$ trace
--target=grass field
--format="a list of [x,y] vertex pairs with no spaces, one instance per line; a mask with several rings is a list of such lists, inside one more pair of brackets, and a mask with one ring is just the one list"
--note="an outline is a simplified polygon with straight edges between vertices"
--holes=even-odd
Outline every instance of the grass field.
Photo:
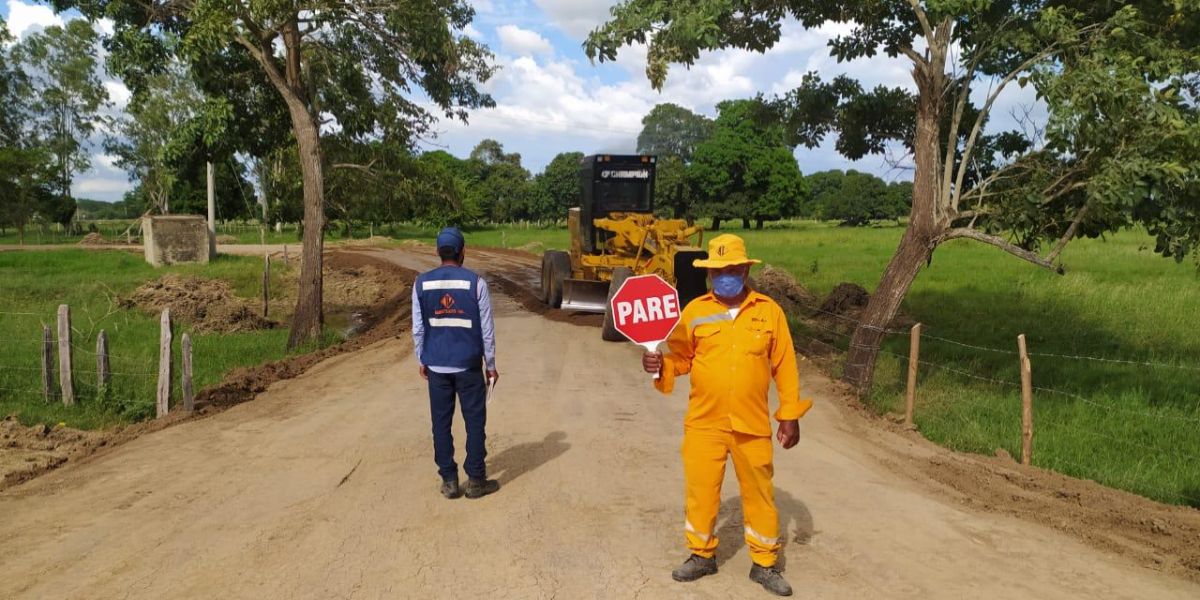
[[[0,339],[0,415],[16,414],[25,423],[64,423],[75,428],[98,428],[153,416],[158,356],[159,325],[157,316],[124,309],[112,310],[111,298],[131,292],[140,284],[172,271],[228,280],[239,296],[253,297],[260,292],[261,259],[223,256],[206,266],[181,266],[157,270],[145,263],[140,254],[115,251],[56,250],[33,252],[0,252]],[[192,334],[196,390],[218,382],[231,369],[284,357],[287,329],[228,334]],[[71,305],[77,405],[67,409],[59,401],[45,403],[40,393],[39,349],[43,322],[54,330],[58,304]],[[97,390],[94,349],[100,329],[106,330],[111,355],[112,385],[102,394]],[[178,341],[187,328],[175,327],[175,349],[178,356]],[[278,284],[282,269],[276,268],[272,274]],[[179,380],[174,376],[177,400]]]
[[[1034,464],[1170,502],[1200,506],[1200,337],[1193,332],[1200,313],[1200,280],[1195,263],[1178,264],[1153,254],[1153,239],[1131,230],[1104,239],[1075,241],[1064,254],[1067,275],[1055,275],[976,242],[961,241],[943,245],[917,279],[902,310],[923,324],[922,361],[915,421],[925,437],[958,450],[990,454],[1001,448],[1019,457],[1021,415],[1016,336],[1027,335],[1035,384]],[[903,233],[900,227],[844,228],[809,222],[791,222],[758,231],[729,230],[746,238],[752,254],[792,273],[805,287],[822,296],[840,282],[851,281],[872,290]],[[868,403],[879,412],[902,411],[909,336],[904,333],[888,337]],[[507,227],[468,231],[468,245],[520,247],[535,241],[549,248],[565,248],[569,239],[563,228]],[[414,228],[399,237],[431,238],[434,231]],[[1136,364],[1057,357],[1050,354],[1130,361]],[[806,331],[798,324],[795,332],[798,337],[821,332]]]

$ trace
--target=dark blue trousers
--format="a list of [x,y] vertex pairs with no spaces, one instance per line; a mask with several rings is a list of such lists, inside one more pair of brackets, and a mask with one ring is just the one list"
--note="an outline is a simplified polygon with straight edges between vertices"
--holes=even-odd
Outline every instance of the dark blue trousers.
[[486,468],[485,464],[486,388],[485,380],[481,367],[457,373],[443,374],[427,371],[434,446],[434,459],[443,480],[458,479],[458,466],[453,458],[455,453],[452,429],[456,395],[459,401],[467,435],[464,470],[470,479],[486,479]]

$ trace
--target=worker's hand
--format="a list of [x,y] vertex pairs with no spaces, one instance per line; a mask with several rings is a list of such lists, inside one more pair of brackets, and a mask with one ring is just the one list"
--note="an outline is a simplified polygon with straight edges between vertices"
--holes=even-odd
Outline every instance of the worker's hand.
[[786,421],[780,421],[778,427],[777,438],[784,449],[789,449],[795,446],[799,440],[799,433],[798,420],[790,420]]
[[663,364],[663,356],[661,352],[645,352],[642,359],[642,364],[645,371],[652,374],[661,372]]
[[489,383],[494,385],[499,380],[499,374],[497,370],[493,369],[486,370],[486,376],[489,381]]
[[428,380],[427,367],[424,365],[420,365],[419,368],[419,373],[422,378],[427,381]]

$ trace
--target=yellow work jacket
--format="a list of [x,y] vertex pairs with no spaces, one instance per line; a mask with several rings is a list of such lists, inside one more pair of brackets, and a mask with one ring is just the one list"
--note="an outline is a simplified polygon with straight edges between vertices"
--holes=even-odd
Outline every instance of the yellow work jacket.
[[679,324],[670,336],[661,376],[654,385],[665,394],[673,390],[675,377],[690,373],[691,389],[684,427],[734,431],[757,436],[770,436],[772,432],[768,416],[768,396],[771,378],[775,380],[781,403],[774,417],[780,421],[800,419],[809,409],[813,402],[799,399],[799,374],[791,336],[785,314],[778,304],[765,295],[750,290],[734,318],[729,309],[710,292],[692,301],[685,307]]

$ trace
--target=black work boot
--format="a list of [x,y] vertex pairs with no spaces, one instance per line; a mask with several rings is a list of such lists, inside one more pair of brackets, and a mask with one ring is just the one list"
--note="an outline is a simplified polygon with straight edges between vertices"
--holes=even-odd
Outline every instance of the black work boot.
[[751,580],[762,585],[768,591],[779,596],[792,596],[792,588],[786,581],[776,567],[764,567],[754,564],[750,572],[749,576]]
[[715,557],[706,558],[692,553],[683,564],[672,572],[672,577],[675,581],[686,582],[694,581],[705,576],[717,573],[717,566]]
[[500,486],[499,482],[495,480],[484,480],[471,478],[465,485],[465,496],[470,499],[476,499],[494,493],[499,490]]
[[456,478],[449,480],[444,480],[441,489],[441,494],[448,499],[455,499],[460,497],[462,493],[458,479]]

